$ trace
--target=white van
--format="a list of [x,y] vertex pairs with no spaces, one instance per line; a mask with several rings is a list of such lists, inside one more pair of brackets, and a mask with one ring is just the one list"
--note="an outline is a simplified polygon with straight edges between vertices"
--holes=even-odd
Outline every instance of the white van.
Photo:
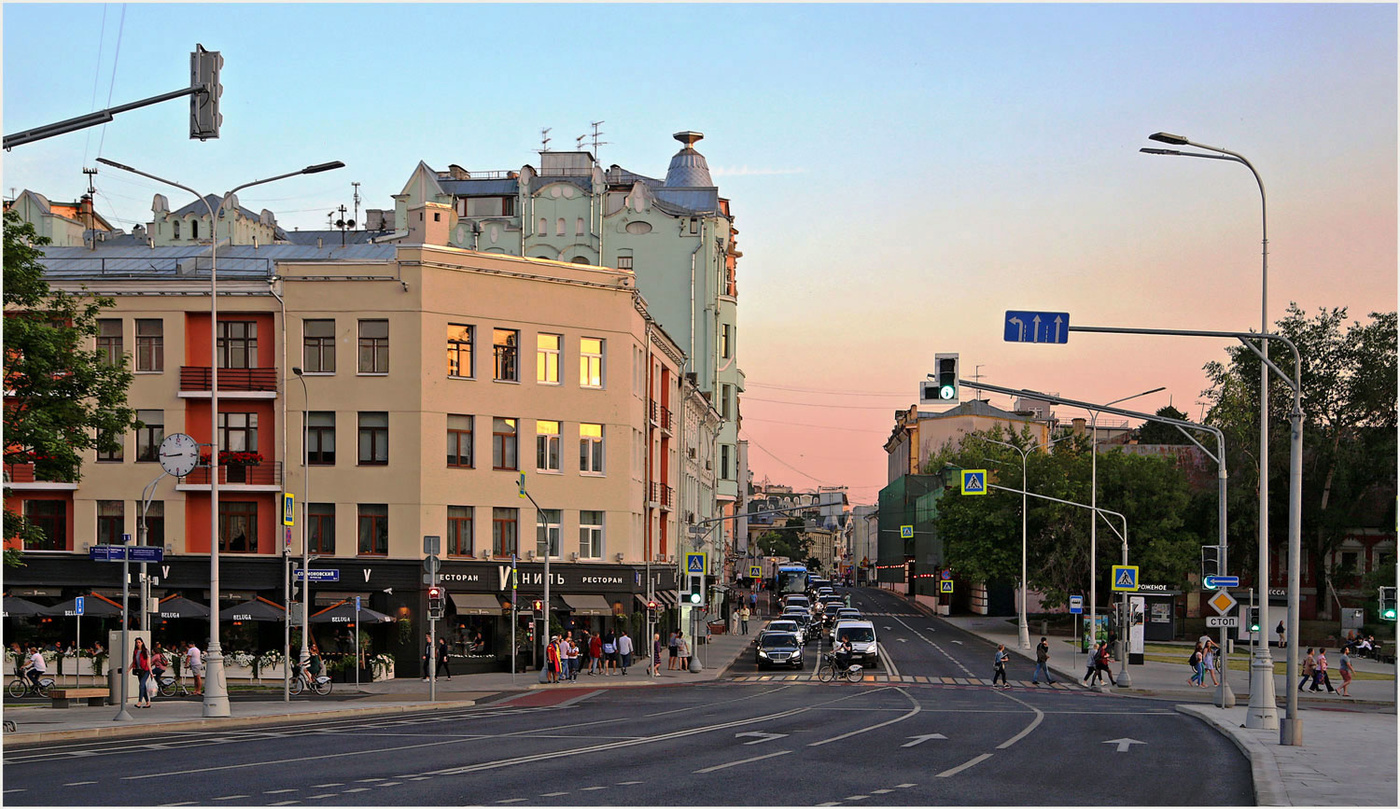
[[833,646],[845,637],[851,641],[853,658],[858,658],[870,666],[878,663],[878,641],[873,623],[866,620],[843,620],[837,622],[832,630]]

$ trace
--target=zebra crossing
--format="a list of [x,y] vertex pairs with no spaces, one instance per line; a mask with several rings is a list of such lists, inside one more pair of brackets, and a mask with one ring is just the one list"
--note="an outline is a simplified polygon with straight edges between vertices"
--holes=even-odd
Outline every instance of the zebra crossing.
[[[892,676],[888,674],[868,672],[861,682],[865,684],[911,684],[974,687],[991,687],[991,680],[982,678],[934,677],[911,675]],[[818,682],[815,673],[801,673],[799,674],[762,674],[740,675],[729,678],[731,682]],[[1020,680],[1009,683],[1014,687],[1037,689],[1072,691],[1082,690],[1076,686],[1060,681],[1050,684],[1035,684],[1029,681]]]

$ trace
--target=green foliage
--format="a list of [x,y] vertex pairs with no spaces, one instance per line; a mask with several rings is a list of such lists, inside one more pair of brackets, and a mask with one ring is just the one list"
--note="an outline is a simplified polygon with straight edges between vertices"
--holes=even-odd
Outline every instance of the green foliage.
[[778,527],[759,536],[757,543],[763,554],[768,556],[785,557],[791,560],[803,559],[808,557],[813,541],[801,533],[806,524],[801,518],[789,517],[784,526]]
[[[113,299],[53,291],[43,277],[42,248],[49,240],[37,237],[32,226],[10,210],[4,217],[3,298],[6,314],[4,334],[4,384],[10,395],[4,413],[5,463],[33,463],[36,479],[76,483],[81,477],[82,456],[88,449],[114,450],[120,447],[123,435],[135,424],[135,414],[125,401],[132,377],[125,355],[117,365],[107,363],[91,345],[103,310],[115,306]],[[3,535],[33,541],[41,538],[23,515],[5,510]],[[17,561],[6,554],[7,566]]]
[[[1146,422],[1139,428],[1137,439],[1140,444],[1163,445],[1186,445],[1191,444],[1190,439],[1175,426],[1158,422]],[[1170,405],[1157,409],[1154,415],[1184,421],[1189,420],[1188,415]]]

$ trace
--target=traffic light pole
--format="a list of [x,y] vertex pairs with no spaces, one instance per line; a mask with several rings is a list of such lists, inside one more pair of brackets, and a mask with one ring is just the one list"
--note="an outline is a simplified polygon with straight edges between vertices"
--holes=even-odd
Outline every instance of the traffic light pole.
[[[537,630],[536,640],[547,639],[550,628],[550,561],[551,551],[548,534],[546,529],[545,539],[544,568],[543,572],[544,580],[542,612],[543,620],[543,632]],[[536,510],[537,518],[537,531],[543,526],[542,519],[542,509],[525,488],[525,475],[521,472],[519,482],[519,492],[520,496],[529,500]],[[539,683],[547,682],[548,652],[546,648],[544,665],[539,668]]]

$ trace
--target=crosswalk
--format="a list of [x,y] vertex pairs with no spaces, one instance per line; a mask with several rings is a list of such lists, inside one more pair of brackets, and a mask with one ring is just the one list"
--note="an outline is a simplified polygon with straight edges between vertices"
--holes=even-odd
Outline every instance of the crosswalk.
[[[866,684],[913,684],[976,687],[991,687],[991,679],[975,678],[933,677],[911,675],[892,676],[887,674],[867,674],[862,682]],[[741,675],[730,678],[730,682],[818,682],[815,673],[800,673],[796,674]],[[1060,681],[1050,684],[1035,684],[1029,681],[1018,680],[1008,683],[1013,687],[1040,689],[1077,691],[1081,689],[1076,686]]]

